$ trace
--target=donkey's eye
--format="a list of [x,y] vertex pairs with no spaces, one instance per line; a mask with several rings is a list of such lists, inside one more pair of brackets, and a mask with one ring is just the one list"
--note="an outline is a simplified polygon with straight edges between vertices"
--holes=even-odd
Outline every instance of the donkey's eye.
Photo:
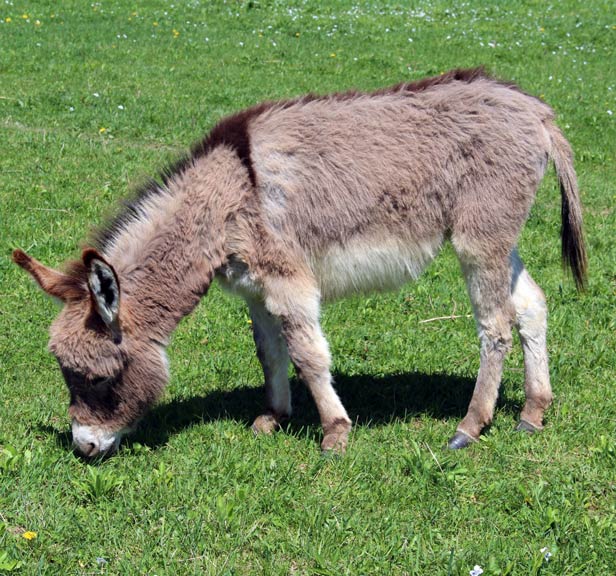
[[90,385],[95,388],[100,389],[104,388],[111,384],[114,378],[110,377],[95,377],[97,378],[92,378],[90,381]]

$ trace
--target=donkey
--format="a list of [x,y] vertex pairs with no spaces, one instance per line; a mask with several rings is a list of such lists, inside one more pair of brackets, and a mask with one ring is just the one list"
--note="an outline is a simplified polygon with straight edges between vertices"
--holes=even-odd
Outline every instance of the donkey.
[[459,259],[472,304],[480,342],[480,368],[468,411],[447,445],[454,450],[471,444],[492,420],[506,354],[512,344],[512,326],[518,329],[524,354],[526,399],[517,428],[530,432],[542,429],[544,412],[552,400],[546,344],[547,311],[544,294],[525,269],[515,246],[550,158],[560,183],[562,210],[562,259],[571,269],[577,288],[584,288],[587,263],[583,237],[581,207],[570,146],[556,125],[552,108],[513,85],[493,79],[480,69],[460,70],[370,93],[352,92],[263,103],[223,119],[187,156],[147,185],[91,241],[79,260],[69,263],[63,272],[50,269],[18,249],[13,254],[14,261],[30,273],[45,292],[66,304],[50,329],[50,351],[56,356],[69,389],[73,439],[78,450],[88,457],[114,450],[161,393],[169,377],[165,351],[171,333],[207,291],[214,278],[246,300],[251,315],[257,352],[264,374],[267,408],[253,423],[255,433],[272,433],[292,413],[287,364],[291,361],[316,402],[323,430],[322,450],[344,452],[352,423],[333,387],[328,346],[319,324],[320,303],[352,293],[392,288],[417,277],[449,239]]

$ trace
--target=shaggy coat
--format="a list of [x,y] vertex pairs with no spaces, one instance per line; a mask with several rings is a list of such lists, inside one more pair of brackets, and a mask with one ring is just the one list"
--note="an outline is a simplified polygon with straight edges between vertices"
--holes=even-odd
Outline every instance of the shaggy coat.
[[480,368],[469,410],[449,444],[455,449],[472,442],[492,419],[505,355],[511,346],[511,327],[518,328],[524,352],[526,401],[519,428],[531,431],[542,428],[544,412],[552,400],[545,343],[547,315],[544,295],[525,269],[515,247],[549,160],[554,162],[561,187],[563,259],[570,265],[578,287],[583,285],[586,267],[580,203],[570,147],[554,123],[553,111],[543,102],[477,70],[462,70],[372,93],[353,92],[261,104],[221,121],[190,155],[146,187],[92,240],[95,247],[61,273],[50,269],[18,250],[13,259],[30,272],[44,290],[67,304],[51,327],[50,350],[56,355],[70,390],[74,442],[88,456],[117,447],[121,434],[132,427],[159,395],[168,378],[165,347],[178,322],[193,310],[215,277],[248,302],[258,354],[264,373],[268,410],[253,423],[256,432],[270,432],[292,413],[287,369],[290,360],[314,397],[323,425],[323,450],[345,450],[351,422],[332,385],[328,347],[319,324],[320,302],[354,293],[393,288],[417,277],[449,239],[461,262],[477,324],[480,341]]

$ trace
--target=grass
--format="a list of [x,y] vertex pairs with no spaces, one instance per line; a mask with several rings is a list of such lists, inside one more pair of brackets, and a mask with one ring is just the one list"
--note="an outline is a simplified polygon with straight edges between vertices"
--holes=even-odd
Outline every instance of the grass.
[[[0,574],[439,574],[466,575],[478,564],[486,574],[616,574],[616,167],[613,144],[616,140],[616,24],[611,1],[563,1],[559,3],[420,0],[411,4],[376,0],[185,2],[66,2],[6,0],[0,7],[0,199]],[[46,349],[47,329],[57,310],[8,259],[17,245],[53,266],[78,253],[79,243],[127,191],[186,149],[222,116],[263,99],[350,88],[369,89],[477,63],[547,100],[557,111],[558,121],[575,149],[584,203],[591,276],[587,293],[577,294],[559,265],[560,198],[552,173],[544,181],[520,244],[522,257],[547,294],[550,311],[549,347],[555,399],[544,433],[531,437],[512,432],[523,398],[522,352],[517,344],[508,360],[495,422],[477,446],[450,454],[443,447],[466,408],[478,366],[478,346],[467,297],[453,253],[447,249],[418,282],[395,293],[341,301],[323,309],[323,326],[331,344],[337,387],[356,425],[346,457],[323,460],[318,449],[320,432],[313,404],[300,383],[294,382],[296,417],[284,433],[254,439],[248,425],[264,404],[245,306],[214,288],[195,313],[182,323],[170,348],[173,377],[165,396],[114,458],[89,465],[71,453],[65,388],[60,373]],[[454,313],[462,318],[420,323]]]

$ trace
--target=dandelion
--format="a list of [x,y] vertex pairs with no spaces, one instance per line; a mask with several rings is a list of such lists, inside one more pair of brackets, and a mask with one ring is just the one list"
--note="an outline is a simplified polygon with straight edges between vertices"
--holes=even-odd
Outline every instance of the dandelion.
[[37,533],[33,531],[27,531],[23,533],[22,532],[22,537],[25,539],[30,541],[37,538]]
[[177,38],[180,34],[180,32],[178,30],[174,29],[173,28],[172,33],[174,38]]
[[157,23],[156,21],[151,24],[155,27],[159,26],[158,25],[158,21]]
[[10,17],[6,17],[5,20],[6,23],[8,23],[12,22],[12,19]]
[[21,17],[26,20],[30,17],[29,16],[27,13],[23,13]]
[[107,132],[107,128],[103,127],[102,126],[99,130],[99,133],[102,134],[106,133]]
[[331,53],[330,56],[332,58],[336,58],[336,53]]
[[483,570],[479,565],[475,565],[473,569],[469,571],[469,576],[480,576],[482,573],[483,575]]

